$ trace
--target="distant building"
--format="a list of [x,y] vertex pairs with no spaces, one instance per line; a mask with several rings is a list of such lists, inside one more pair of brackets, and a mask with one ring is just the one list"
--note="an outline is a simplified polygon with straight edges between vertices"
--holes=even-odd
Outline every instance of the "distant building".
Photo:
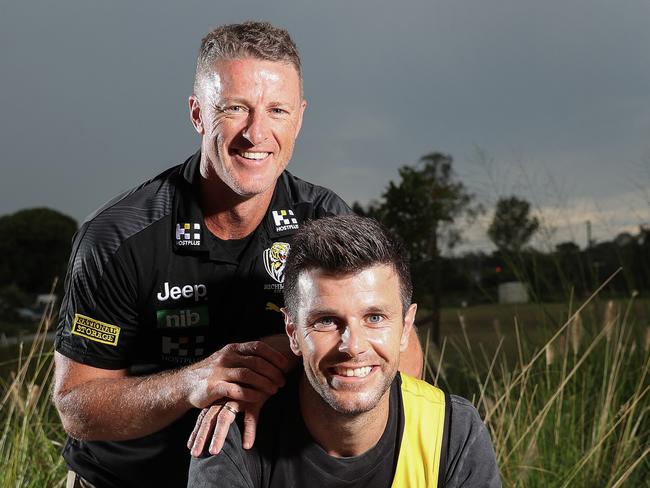
[[500,284],[498,287],[498,299],[500,304],[528,303],[529,299],[528,293],[524,283],[517,281],[513,281]]

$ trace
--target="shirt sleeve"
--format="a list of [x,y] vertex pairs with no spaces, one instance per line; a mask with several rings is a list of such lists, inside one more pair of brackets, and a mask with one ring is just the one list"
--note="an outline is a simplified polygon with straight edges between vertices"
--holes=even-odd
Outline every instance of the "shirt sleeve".
[[74,240],[65,283],[65,292],[60,311],[55,343],[55,349],[62,354],[78,362],[103,369],[121,369],[128,367],[130,351],[138,335],[137,292],[135,284],[133,267],[128,265],[119,238],[106,227],[97,230],[91,221],[82,227]]
[[188,480],[188,488],[216,488],[220,487],[239,488],[257,488],[261,486],[259,479],[254,483],[248,470],[248,464],[244,459],[244,454],[241,442],[241,432],[237,423],[233,423],[230,427],[224,446],[218,455],[205,455],[201,457],[191,459]]
[[495,454],[488,430],[473,405],[465,399],[451,394],[451,412],[449,446],[449,452],[445,476],[445,487],[450,488],[501,488],[501,482]]

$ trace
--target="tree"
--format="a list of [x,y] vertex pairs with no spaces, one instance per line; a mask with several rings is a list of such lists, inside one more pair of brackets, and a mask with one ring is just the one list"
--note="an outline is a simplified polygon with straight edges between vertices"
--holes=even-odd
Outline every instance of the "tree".
[[[412,263],[416,292],[418,291],[418,282],[422,283],[426,279],[431,299],[432,317],[430,338],[439,344],[440,302],[442,291],[441,260],[440,256],[442,247],[452,248],[461,240],[461,233],[454,224],[457,219],[464,215],[474,217],[482,208],[474,203],[474,197],[456,177],[452,168],[453,159],[450,155],[435,152],[423,156],[417,166],[404,166],[399,169],[400,182],[396,183],[391,181],[382,196],[383,200],[375,210],[377,217],[386,225],[404,240]],[[418,272],[426,269],[425,273]]]
[[0,262],[0,286],[14,284],[29,292],[44,292],[49,290],[55,276],[63,276],[71,249],[71,240],[77,228],[76,221],[70,217],[49,208],[33,208],[0,217],[0,254],[3,258]]
[[530,215],[530,203],[515,196],[511,196],[506,198],[500,198],[497,203],[494,216],[487,232],[489,237],[500,251],[510,253],[518,253],[539,228],[539,220],[535,217]]

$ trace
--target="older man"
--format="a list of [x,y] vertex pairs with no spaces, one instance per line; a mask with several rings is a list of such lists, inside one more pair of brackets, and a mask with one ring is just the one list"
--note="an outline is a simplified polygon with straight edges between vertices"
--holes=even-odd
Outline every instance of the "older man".
[[[294,233],[306,220],[351,211],[332,191],[302,181],[285,171],[301,126],[306,103],[303,97],[301,67],[297,49],[287,32],[266,23],[250,22],[219,27],[204,37],[197,62],[193,95],[189,99],[190,120],[201,139],[200,150],[185,161],[109,202],[86,221],[75,238],[55,346],[56,376],[54,400],[69,438],[64,451],[71,486],[133,487],[185,485],[189,456],[185,444],[196,418],[196,409],[231,400],[220,414],[226,424],[240,407],[247,411],[246,445],[252,444],[256,415],[262,403],[284,383],[284,374],[291,366],[289,346],[282,332],[282,292],[285,259]],[[402,366],[418,371],[422,353],[416,340],[411,343],[414,352]]]
[[220,455],[192,460],[188,487],[199,488],[227,486],[231,488],[286,487],[390,487],[500,487],[499,473],[489,435],[473,406],[462,398],[447,395],[427,383],[398,373],[400,353],[406,350],[416,312],[416,305],[411,303],[411,280],[403,248],[374,220],[342,215],[313,221],[298,232],[294,239],[285,272],[285,325],[293,353],[302,359],[302,370],[263,408],[256,445],[252,450],[243,450],[238,432],[232,430]]

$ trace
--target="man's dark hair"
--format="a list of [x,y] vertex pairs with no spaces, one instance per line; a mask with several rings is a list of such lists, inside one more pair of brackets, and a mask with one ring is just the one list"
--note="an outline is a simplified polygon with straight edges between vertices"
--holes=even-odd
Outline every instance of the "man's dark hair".
[[301,272],[313,269],[319,269],[336,274],[344,274],[355,273],[376,265],[387,265],[392,267],[398,276],[403,311],[405,315],[411,303],[412,293],[411,277],[405,249],[402,242],[380,223],[373,219],[354,215],[328,217],[307,222],[294,236],[286,263],[284,277],[284,294],[286,307],[289,314],[294,317],[298,309],[298,281]]
[[212,70],[216,61],[221,59],[228,60],[247,58],[291,63],[297,71],[302,84],[301,60],[296,45],[286,30],[274,26],[268,22],[247,21],[239,24],[230,24],[219,26],[207,34],[202,40],[197,61],[194,85],[194,94],[198,95],[201,80],[204,75]]

